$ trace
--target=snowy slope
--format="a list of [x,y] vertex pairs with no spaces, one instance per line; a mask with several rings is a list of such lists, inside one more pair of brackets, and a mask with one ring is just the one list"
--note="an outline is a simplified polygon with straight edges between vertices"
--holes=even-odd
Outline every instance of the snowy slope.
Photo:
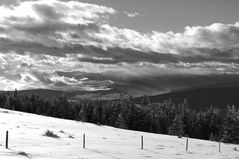
[[[239,146],[228,144],[221,144],[222,153],[218,153],[218,144],[219,143],[193,139],[189,139],[189,151],[185,152],[185,138],[179,140],[176,136],[171,136],[148,133],[124,130],[105,126],[99,126],[92,124],[74,121],[59,119],[12,111],[0,109],[0,159],[25,159],[29,158],[36,159],[145,159],[143,158],[152,159],[213,159],[239,159],[239,152],[235,148],[239,149]],[[48,129],[61,137],[59,138],[54,138],[43,136],[44,132]],[[9,149],[5,149],[5,133],[7,129],[9,132]],[[82,149],[82,140],[84,132],[86,135],[86,149]],[[140,139],[142,134],[144,137],[144,150],[141,150]]]

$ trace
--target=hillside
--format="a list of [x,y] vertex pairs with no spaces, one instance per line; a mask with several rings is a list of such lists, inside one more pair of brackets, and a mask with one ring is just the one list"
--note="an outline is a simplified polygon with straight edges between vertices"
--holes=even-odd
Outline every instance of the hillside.
[[[227,105],[232,105],[239,106],[239,86],[235,85],[230,86],[226,85],[225,86],[221,86],[212,86],[197,88],[186,89],[178,90],[173,92],[162,94],[149,96],[150,101],[153,103],[160,103],[170,98],[176,103],[182,103],[185,98],[189,102],[191,109],[198,110],[202,110],[212,105],[216,108],[221,108],[219,109],[225,110]],[[64,94],[67,98],[72,100],[91,99],[99,99],[106,100],[119,99],[121,92],[115,89],[106,91],[96,91],[92,92],[78,91],[61,91],[57,90],[37,89],[34,90],[25,90],[19,91],[18,90],[19,94],[24,94],[30,96],[33,94],[39,95],[45,99],[50,99],[62,96]],[[143,97],[139,97],[135,98],[135,103],[141,103]]]
[[[107,100],[116,99],[120,97],[121,91],[115,89],[102,91],[63,91],[59,90],[41,89],[33,89],[31,90],[18,90],[18,93],[24,95],[30,96],[33,94],[39,95],[45,99],[50,99],[59,97],[63,95],[67,97],[69,99],[75,100],[88,99],[98,99]],[[0,91],[0,93],[3,92],[7,92],[5,91]],[[15,92],[13,91],[9,91],[10,93]]]
[[[238,152],[235,145],[229,144],[222,144],[221,147],[222,152],[218,153],[218,143],[203,140],[189,139],[189,151],[185,152],[185,138],[180,139],[174,136],[170,136],[148,133],[125,130],[106,126],[99,126],[92,124],[54,118],[41,116],[19,112],[2,109],[0,109],[0,125],[1,129],[0,148],[0,158],[9,159],[22,159],[26,158],[35,159],[111,159],[126,159],[133,158],[142,159],[149,158],[156,159],[160,158],[169,159],[188,159],[192,158],[196,159],[207,158],[223,159],[225,158],[238,159]],[[47,129],[53,131],[60,138],[55,138],[43,136],[44,133]],[[9,130],[9,149],[5,149],[5,131]],[[86,136],[86,149],[82,149],[82,136],[85,132]],[[140,136],[144,135],[144,150],[140,150]]]
[[[153,103],[159,103],[170,98],[176,103],[180,103],[184,101],[184,99],[187,99],[188,103],[190,103],[191,109],[200,110],[205,109],[210,106],[212,105],[216,108],[221,108],[219,109],[225,110],[228,104],[231,105],[239,106],[239,89],[238,85],[237,87],[231,86],[227,87],[221,86],[223,87],[217,87],[213,86],[211,87],[207,87],[190,89],[182,90],[169,93],[152,96],[149,96],[150,101]],[[142,97],[135,99],[136,103],[140,103],[142,99]]]
[[[210,86],[198,88],[185,89],[179,90],[173,92],[162,94],[149,96],[150,101],[153,103],[160,103],[170,98],[176,103],[182,103],[185,98],[189,102],[191,109],[198,110],[202,110],[212,105],[216,108],[221,108],[219,109],[225,110],[227,105],[232,105],[239,106],[239,86],[235,85],[227,86],[229,85],[221,86]],[[19,94],[24,94],[28,96],[35,94],[39,95],[45,99],[50,99],[59,97],[63,95],[72,100],[91,99],[89,100],[96,99],[108,100],[117,99],[120,97],[121,91],[115,89],[106,91],[96,91],[92,92],[80,91],[62,91],[56,90],[38,89],[33,90],[26,90],[18,91]],[[139,97],[135,98],[135,103],[141,103],[143,97]]]

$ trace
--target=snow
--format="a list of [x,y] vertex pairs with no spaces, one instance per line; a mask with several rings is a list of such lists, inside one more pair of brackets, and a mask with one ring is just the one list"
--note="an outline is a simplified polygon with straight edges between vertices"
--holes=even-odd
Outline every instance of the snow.
[[[164,135],[149,133],[119,129],[107,126],[103,126],[75,121],[59,119],[31,114],[1,109],[0,110],[0,159],[83,159],[160,159],[203,159],[239,159],[239,152],[235,148],[239,149],[239,146],[231,144],[221,144],[221,153],[218,152],[218,143],[216,142],[207,141],[189,138],[189,150],[185,151],[186,138],[179,139],[175,136]],[[46,130],[52,131],[61,138],[55,138],[44,136],[43,135]],[[5,149],[5,138],[7,129],[9,132],[9,149]],[[86,149],[83,149],[83,134],[86,134]],[[141,150],[141,135],[144,135],[144,150]]]

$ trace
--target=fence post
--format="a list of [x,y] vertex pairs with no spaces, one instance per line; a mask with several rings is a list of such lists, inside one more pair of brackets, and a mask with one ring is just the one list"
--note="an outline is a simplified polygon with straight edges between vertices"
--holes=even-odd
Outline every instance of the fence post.
[[7,150],[8,148],[8,131],[6,131],[6,143],[5,144]]
[[141,148],[143,151],[143,134],[141,137]]
[[188,151],[188,138],[187,136],[186,143],[186,151]]
[[85,134],[83,134],[83,149],[85,149]]
[[219,141],[219,152],[221,152],[221,141]]

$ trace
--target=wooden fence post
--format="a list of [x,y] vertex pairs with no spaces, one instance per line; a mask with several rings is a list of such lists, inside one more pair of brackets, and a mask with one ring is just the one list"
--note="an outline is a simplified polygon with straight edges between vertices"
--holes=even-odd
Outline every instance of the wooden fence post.
[[5,144],[7,150],[8,148],[8,131],[6,131],[6,143]]
[[141,148],[143,151],[143,134],[141,137]]
[[188,151],[188,138],[187,136],[186,145],[186,151]]
[[83,134],[83,149],[85,149],[85,134]]
[[221,141],[219,141],[219,152],[221,152]]

